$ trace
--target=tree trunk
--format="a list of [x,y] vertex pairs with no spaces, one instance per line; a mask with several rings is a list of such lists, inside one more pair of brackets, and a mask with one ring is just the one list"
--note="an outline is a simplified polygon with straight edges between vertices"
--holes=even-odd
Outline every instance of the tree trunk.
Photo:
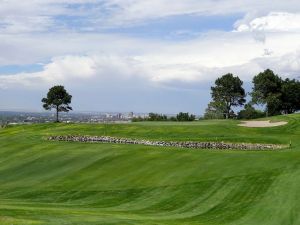
[[58,106],[56,108],[56,122],[59,122],[58,115],[59,115]]
[[226,119],[229,119],[230,111],[231,108],[230,105],[227,106]]

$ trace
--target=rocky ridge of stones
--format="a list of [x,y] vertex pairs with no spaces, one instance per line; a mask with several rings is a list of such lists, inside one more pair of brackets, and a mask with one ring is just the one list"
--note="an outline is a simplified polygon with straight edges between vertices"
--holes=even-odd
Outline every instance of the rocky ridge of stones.
[[199,149],[209,149],[232,150],[274,150],[286,148],[287,146],[282,145],[266,144],[241,143],[235,143],[213,142],[200,142],[184,141],[180,142],[176,141],[155,141],[135,139],[125,138],[112,137],[108,136],[75,136],[70,135],[66,136],[52,136],[48,138],[48,140],[55,141],[77,142],[96,143],[103,143],[126,144],[130,144],[151,146],[172,147],[184,148]]

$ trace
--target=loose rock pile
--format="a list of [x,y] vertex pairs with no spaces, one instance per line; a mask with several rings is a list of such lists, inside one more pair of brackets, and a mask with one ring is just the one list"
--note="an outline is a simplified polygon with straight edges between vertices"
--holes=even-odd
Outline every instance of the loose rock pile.
[[155,141],[135,139],[125,138],[121,138],[106,136],[74,136],[68,135],[70,136],[52,136],[48,138],[48,140],[55,141],[79,142],[94,143],[106,143],[123,144],[127,144],[144,145],[151,146],[174,147],[182,148],[203,149],[210,149],[231,150],[274,150],[286,148],[287,146],[282,145],[266,144],[235,143],[213,142],[199,142],[185,141],[181,142],[173,141]]

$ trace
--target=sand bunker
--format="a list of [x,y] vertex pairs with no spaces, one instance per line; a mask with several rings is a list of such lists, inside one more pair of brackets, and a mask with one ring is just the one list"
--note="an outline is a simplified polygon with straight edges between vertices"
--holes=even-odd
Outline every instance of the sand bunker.
[[242,121],[242,124],[239,124],[239,126],[250,127],[273,127],[285,125],[288,123],[286,122],[270,122],[270,120],[266,121]]

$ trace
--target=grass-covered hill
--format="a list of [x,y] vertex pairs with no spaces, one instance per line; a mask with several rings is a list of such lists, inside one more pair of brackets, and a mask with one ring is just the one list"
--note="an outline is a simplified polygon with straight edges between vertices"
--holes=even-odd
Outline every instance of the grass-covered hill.
[[[213,225],[231,224],[238,225],[283,225],[300,224],[300,115],[274,117],[275,120],[288,120],[289,124],[281,127],[267,128],[249,128],[237,126],[238,121],[204,121],[188,123],[141,123],[108,125],[66,124],[46,124],[8,127],[0,130],[0,224],[84,224],[139,224],[151,225],[162,224]],[[51,135],[108,135],[118,137],[143,138],[151,140],[177,140],[241,142],[287,144],[292,140],[292,148],[279,151],[225,151],[184,149],[130,145],[53,142],[45,139]]]

